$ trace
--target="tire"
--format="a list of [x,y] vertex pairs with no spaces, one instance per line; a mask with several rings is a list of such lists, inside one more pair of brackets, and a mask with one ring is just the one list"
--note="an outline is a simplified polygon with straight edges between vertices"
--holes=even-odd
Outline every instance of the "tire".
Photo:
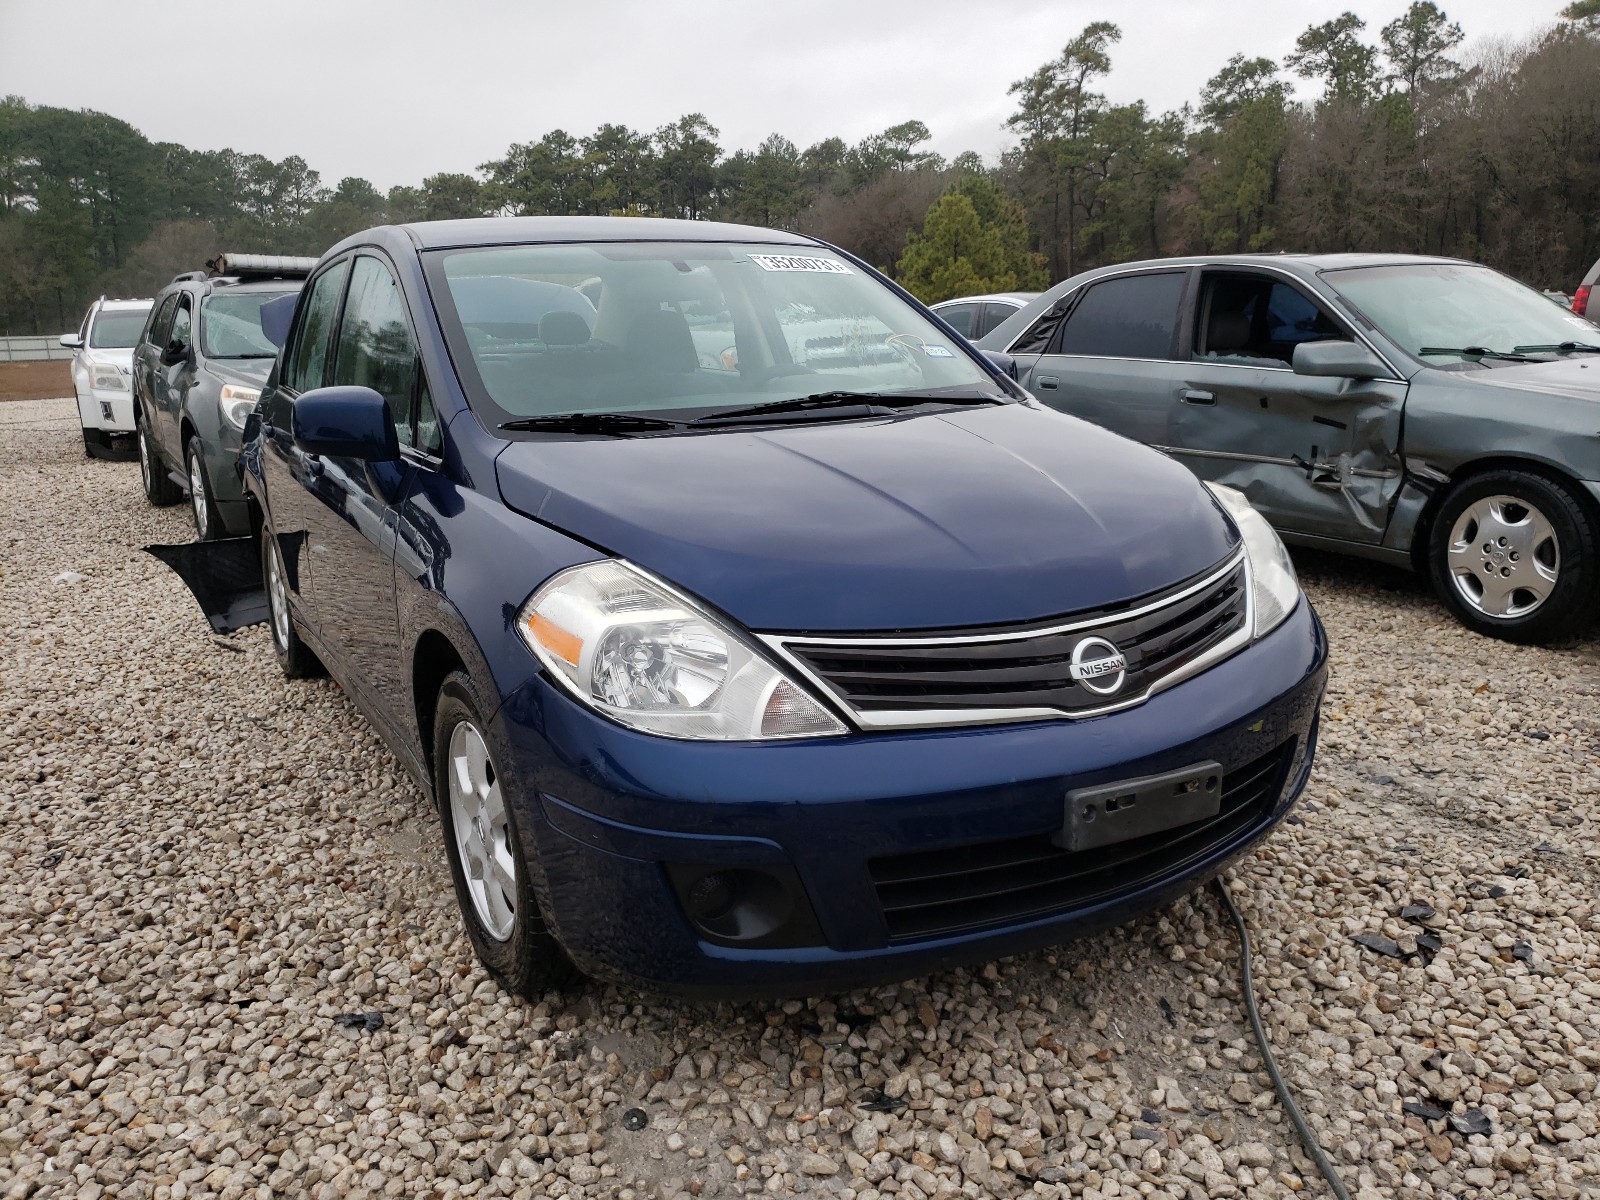
[[1566,484],[1531,472],[1504,468],[1465,479],[1446,494],[1431,524],[1428,548],[1428,571],[1438,596],[1459,620],[1478,632],[1517,643],[1538,644],[1562,638],[1593,617],[1600,594],[1600,532],[1594,515]]
[[148,502],[155,507],[170,507],[183,499],[183,492],[170,478],[148,429],[148,422],[141,410],[136,419],[136,433],[143,488]]
[[212,496],[205,464],[203,444],[198,436],[191,436],[186,444],[185,465],[190,484],[190,508],[198,541],[214,540],[224,535],[224,528]]
[[466,673],[456,670],[444,680],[437,699],[433,736],[435,793],[456,893],[468,935],[481,962],[505,989],[533,1001],[576,980],[579,973],[546,926],[539,909],[526,860],[517,833],[513,808],[506,803],[488,744],[482,706]]
[[275,654],[284,675],[291,679],[313,677],[325,672],[320,660],[298,635],[288,604],[288,590],[285,569],[277,538],[268,527],[263,527],[260,537],[263,585],[266,592],[269,613],[268,622]]

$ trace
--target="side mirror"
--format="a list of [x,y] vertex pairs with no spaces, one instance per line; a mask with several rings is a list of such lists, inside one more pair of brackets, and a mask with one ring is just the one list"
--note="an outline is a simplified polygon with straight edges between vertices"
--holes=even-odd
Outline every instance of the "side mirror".
[[292,409],[292,434],[295,445],[306,454],[348,458],[371,462],[390,462],[400,458],[400,450],[392,415],[386,399],[373,389],[359,386],[332,386],[304,392],[294,403]]
[[190,354],[188,344],[174,340],[168,343],[161,353],[160,360],[163,365],[171,366],[186,360]]
[[1360,380],[1387,378],[1392,376],[1392,370],[1371,351],[1358,343],[1346,339],[1301,343],[1294,348],[1291,368],[1296,374],[1318,377],[1337,377]]
[[60,335],[59,342],[61,346],[75,350],[83,347],[83,339],[76,332]]
[[1014,380],[1018,379],[1017,365],[1014,357],[1004,352],[984,350],[981,353],[1002,373]]

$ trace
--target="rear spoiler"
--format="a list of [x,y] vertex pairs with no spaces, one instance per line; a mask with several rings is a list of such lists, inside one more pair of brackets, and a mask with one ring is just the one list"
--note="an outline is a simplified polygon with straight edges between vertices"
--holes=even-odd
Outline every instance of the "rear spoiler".
[[212,274],[240,278],[303,278],[309,275],[319,260],[313,257],[224,253],[205,263]]

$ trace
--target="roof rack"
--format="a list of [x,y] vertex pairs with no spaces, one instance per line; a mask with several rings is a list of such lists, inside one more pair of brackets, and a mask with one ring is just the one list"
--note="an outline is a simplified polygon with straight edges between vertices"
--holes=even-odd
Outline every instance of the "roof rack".
[[174,276],[172,282],[175,283],[194,280],[202,280],[208,277],[205,271],[190,271],[180,273]]
[[223,253],[205,263],[212,276],[228,276],[241,279],[256,278],[305,278],[319,261],[314,257]]

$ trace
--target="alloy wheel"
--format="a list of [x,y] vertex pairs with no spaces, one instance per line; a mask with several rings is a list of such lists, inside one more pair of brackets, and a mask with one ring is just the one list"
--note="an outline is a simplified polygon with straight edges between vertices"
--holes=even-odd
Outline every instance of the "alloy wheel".
[[140,420],[137,427],[137,434],[139,457],[143,485],[147,495],[151,492],[152,466],[150,460],[150,450],[144,427],[144,422]]
[[500,784],[482,734],[472,722],[463,720],[451,731],[447,771],[451,821],[461,867],[478,922],[491,938],[503,942],[510,938],[515,927],[517,886],[515,859],[510,846],[511,832]]
[[267,583],[268,598],[273,635],[281,651],[289,647],[290,621],[281,555],[274,536],[269,532],[264,532],[263,536],[269,538],[271,542],[267,559],[268,578]]
[[1507,494],[1480,498],[1463,511],[1454,523],[1446,556],[1450,575],[1457,593],[1468,606],[1489,617],[1505,619],[1523,617],[1543,605],[1556,586],[1560,573],[1560,547],[1551,519],[1528,501]]
[[209,506],[207,501],[203,471],[199,458],[192,453],[189,457],[188,471],[191,505],[195,525],[199,539],[204,540],[208,533]]

